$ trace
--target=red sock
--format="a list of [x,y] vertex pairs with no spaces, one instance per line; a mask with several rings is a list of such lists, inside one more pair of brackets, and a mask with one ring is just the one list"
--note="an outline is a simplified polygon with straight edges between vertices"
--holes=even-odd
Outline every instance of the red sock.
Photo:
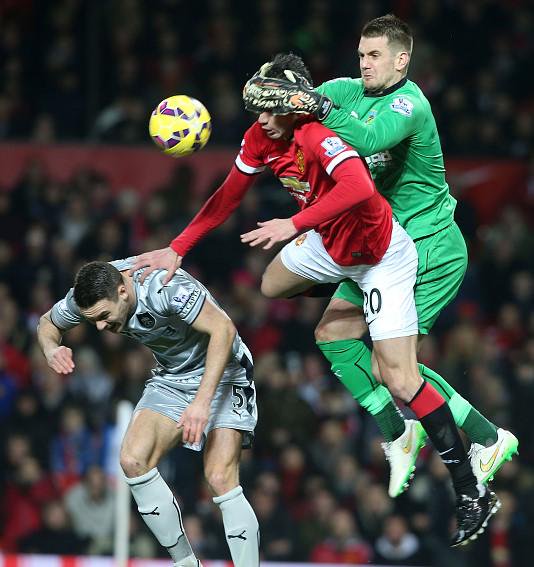
[[441,405],[445,404],[445,400],[429,382],[423,382],[423,383],[408,405],[419,419],[423,418],[440,407]]

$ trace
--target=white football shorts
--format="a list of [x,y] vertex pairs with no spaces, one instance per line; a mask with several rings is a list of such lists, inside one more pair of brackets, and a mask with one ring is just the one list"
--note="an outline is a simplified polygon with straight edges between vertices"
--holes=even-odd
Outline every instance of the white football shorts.
[[318,283],[334,283],[349,278],[358,284],[364,295],[364,314],[373,341],[414,335],[418,335],[418,321],[414,298],[414,289],[418,264],[418,256],[414,243],[403,228],[394,220],[391,241],[387,250],[380,262],[374,265],[341,266],[335,263],[324,247],[321,237],[316,231],[311,230],[296,238],[285,246],[280,253],[281,261],[288,270],[302,277]]

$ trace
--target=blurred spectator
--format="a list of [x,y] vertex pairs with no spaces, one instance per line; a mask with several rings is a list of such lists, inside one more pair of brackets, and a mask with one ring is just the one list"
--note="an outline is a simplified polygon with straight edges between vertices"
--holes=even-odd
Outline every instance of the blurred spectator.
[[253,493],[251,503],[260,524],[261,539],[260,554],[263,559],[267,561],[286,561],[292,559],[294,552],[294,529],[289,519],[285,513],[282,507],[277,494],[271,492],[261,488],[256,488]]
[[375,562],[393,565],[427,565],[430,558],[424,554],[417,536],[409,531],[406,521],[402,516],[393,515],[388,517],[385,521],[382,535],[377,540],[375,544]]
[[328,531],[332,516],[336,507],[336,501],[331,492],[324,488],[320,488],[311,493],[309,497],[309,510],[302,518],[299,523],[299,534],[298,538],[300,546],[299,551],[299,556],[304,558],[309,556],[312,550],[323,540],[324,536]]
[[53,439],[50,447],[51,455],[50,460],[52,473],[63,488],[67,487],[80,480],[91,465],[103,463],[103,446],[101,437],[90,430],[82,410],[74,406],[66,406],[61,414],[60,429]]
[[336,509],[329,521],[329,536],[320,543],[315,546],[311,552],[310,559],[313,563],[329,563],[348,564],[369,563],[372,557],[372,551],[370,547],[361,537],[359,533],[353,516],[347,510],[341,509]]
[[86,541],[78,536],[70,527],[67,513],[61,501],[54,500],[44,505],[42,512],[42,527],[34,531],[25,537],[20,541],[20,550],[25,553],[44,554],[60,554],[73,555],[85,553],[86,545]]
[[100,467],[93,465],[87,470],[82,481],[72,487],[65,493],[64,502],[71,519],[74,532],[81,538],[88,538],[88,552],[97,555],[111,554],[113,549],[114,514],[115,498],[104,472]]
[[48,503],[59,497],[59,491],[49,475],[44,471],[38,461],[30,453],[20,458],[14,456],[15,445],[12,445],[10,460],[13,467],[10,478],[6,484],[0,507],[0,516],[3,527],[3,547],[8,551],[24,550],[24,545],[19,547],[20,539],[25,537],[41,527],[41,509]]

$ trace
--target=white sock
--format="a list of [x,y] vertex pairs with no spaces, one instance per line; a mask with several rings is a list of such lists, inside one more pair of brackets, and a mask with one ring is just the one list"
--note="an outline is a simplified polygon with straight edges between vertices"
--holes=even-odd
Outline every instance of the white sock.
[[161,476],[157,468],[153,469],[141,476],[132,478],[125,477],[126,482],[130,485],[131,492],[138,506],[139,511],[144,521],[162,546],[166,548],[176,565],[182,567],[196,567],[198,564],[184,531],[180,509],[170,489]]
[[259,525],[253,509],[245,497],[241,486],[237,486],[225,494],[213,498],[213,502],[220,507],[222,514],[224,527],[233,562],[235,567],[259,567]]

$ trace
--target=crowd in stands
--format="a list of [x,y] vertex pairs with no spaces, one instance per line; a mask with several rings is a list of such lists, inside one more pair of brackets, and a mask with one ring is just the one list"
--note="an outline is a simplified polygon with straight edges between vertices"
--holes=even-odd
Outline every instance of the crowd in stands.
[[149,143],[146,131],[147,115],[162,98],[179,93],[193,95],[206,104],[214,118],[214,144],[239,143],[247,117],[242,110],[241,89],[246,80],[260,65],[279,51],[292,50],[303,56],[317,84],[337,76],[359,76],[356,48],[363,22],[391,11],[411,23],[416,40],[410,75],[429,97],[438,121],[445,154],[527,157],[533,136],[530,62],[533,50],[533,17],[528,0],[515,0],[510,5],[500,0],[424,0],[362,0],[357,2],[313,0],[303,5],[274,0],[251,2],[243,0],[150,0],[114,0],[106,2],[85,2],[81,0],[56,0],[37,3],[31,0],[4,0],[0,6],[0,140],[19,139],[47,142],[78,138],[116,143]]
[[[490,225],[479,226],[475,213],[460,202],[458,219],[469,243],[470,266],[459,296],[443,314],[421,350],[421,361],[444,374],[457,390],[496,423],[513,431],[520,439],[520,455],[503,468],[493,483],[503,505],[484,537],[461,551],[448,548],[454,498],[446,470],[430,446],[422,451],[411,490],[394,501],[387,496],[388,469],[377,428],[332,375],[314,343],[314,328],[326,303],[321,299],[267,300],[259,294],[259,280],[271,254],[242,248],[238,235],[252,228],[259,218],[287,216],[287,203],[266,179],[251,193],[231,219],[187,256],[184,267],[208,286],[231,316],[254,355],[260,417],[254,448],[243,453],[241,481],[260,521],[262,556],[267,560],[471,567],[528,567],[534,554],[534,426],[534,313],[533,240],[528,208],[509,204]],[[514,0],[513,9],[498,0],[311,2],[299,5],[275,0],[248,2],[224,0],[116,0],[108,2],[57,1],[5,0],[0,6],[0,141],[26,140],[44,144],[76,140],[118,144],[147,143],[146,125],[149,111],[162,97],[181,92],[197,96],[211,111],[214,124],[212,144],[238,144],[249,120],[242,108],[241,87],[248,76],[274,53],[291,48],[304,56],[317,83],[339,75],[357,75],[356,42],[363,21],[391,10],[412,23],[417,43],[410,76],[420,84],[433,106],[446,155],[529,158],[533,127],[527,68],[532,54],[532,16],[526,1]],[[195,170],[179,165],[168,185],[144,198],[130,189],[112,193],[106,178],[91,170],[79,170],[66,183],[50,177],[39,161],[33,161],[15,185],[0,188],[0,552],[110,554],[112,546],[117,450],[115,411],[117,400],[138,401],[153,362],[149,351],[123,337],[82,325],[66,335],[76,360],[76,371],[67,379],[50,371],[35,341],[38,317],[68,290],[78,267],[87,260],[112,260],[165,245],[187,223],[200,204],[193,190]],[[178,447],[160,468],[181,502],[187,534],[199,558],[228,557],[219,513],[202,480],[201,456]],[[130,540],[133,557],[167,557],[132,507]]]
[[[313,331],[326,301],[321,299],[267,300],[259,294],[259,281],[270,254],[246,249],[240,244],[239,234],[251,228],[258,218],[287,215],[288,202],[277,200],[282,193],[272,190],[274,179],[265,178],[231,219],[187,256],[184,267],[207,284],[228,312],[254,354],[260,416],[254,449],[244,452],[241,480],[261,523],[263,557],[270,560],[304,560],[353,564],[371,561],[400,565],[441,565],[511,567],[526,566],[534,550],[530,527],[534,521],[534,438],[531,414],[534,403],[534,280],[532,274],[532,238],[525,209],[511,205],[503,209],[494,223],[480,228],[470,238],[471,263],[459,297],[443,314],[420,354],[424,362],[442,372],[460,392],[497,423],[514,431],[520,440],[520,456],[504,466],[494,483],[503,505],[484,538],[461,552],[449,550],[448,536],[454,503],[447,473],[432,448],[424,448],[412,488],[395,501],[387,496],[388,469],[377,428],[329,371],[314,343]],[[183,225],[199,205],[190,195],[195,171],[180,163],[171,183],[142,200],[129,189],[112,195],[104,178],[92,171],[78,171],[67,184],[49,178],[39,162],[32,162],[16,185],[0,193],[0,376],[0,546],[3,551],[66,553],[110,553],[112,540],[117,449],[115,409],[118,399],[138,400],[153,362],[149,350],[126,339],[84,324],[67,334],[67,341],[75,353],[76,369],[67,380],[49,369],[34,340],[38,317],[69,289],[76,269],[86,260],[123,258],[138,251],[163,246]],[[161,467],[180,500],[192,543],[201,557],[220,558],[227,555],[219,513],[203,484],[200,456],[180,447]],[[133,509],[131,534],[132,554],[143,556],[166,556]],[[169,205],[177,195],[183,202],[179,211]]]

